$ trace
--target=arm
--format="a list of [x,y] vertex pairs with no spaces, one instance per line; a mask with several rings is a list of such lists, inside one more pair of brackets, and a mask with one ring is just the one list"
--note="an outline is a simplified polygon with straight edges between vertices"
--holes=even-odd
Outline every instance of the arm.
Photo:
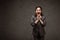
[[40,19],[41,24],[44,25],[44,22]]
[[44,18],[40,19],[40,21],[43,27],[44,26],[46,25],[46,17],[42,17]]
[[34,19],[34,16],[32,16],[31,19],[31,25],[34,26],[37,24],[38,20]]

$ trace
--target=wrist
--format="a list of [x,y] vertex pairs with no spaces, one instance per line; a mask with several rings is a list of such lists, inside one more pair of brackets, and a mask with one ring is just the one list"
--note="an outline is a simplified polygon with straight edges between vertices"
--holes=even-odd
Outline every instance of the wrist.
[[37,21],[36,19],[35,24],[37,24],[38,20]]

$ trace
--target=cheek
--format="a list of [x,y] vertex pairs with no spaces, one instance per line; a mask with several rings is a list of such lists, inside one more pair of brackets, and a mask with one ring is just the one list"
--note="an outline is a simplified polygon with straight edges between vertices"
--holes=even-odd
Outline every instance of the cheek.
[[41,11],[40,12],[41,14]]

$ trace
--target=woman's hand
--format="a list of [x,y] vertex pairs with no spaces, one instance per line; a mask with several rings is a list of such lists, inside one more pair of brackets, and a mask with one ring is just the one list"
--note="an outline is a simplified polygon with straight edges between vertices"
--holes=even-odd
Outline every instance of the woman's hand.
[[36,25],[37,23],[40,19],[40,15],[38,15],[36,20],[35,23]]
[[37,20],[43,19],[42,18],[42,16],[40,14],[37,16]]

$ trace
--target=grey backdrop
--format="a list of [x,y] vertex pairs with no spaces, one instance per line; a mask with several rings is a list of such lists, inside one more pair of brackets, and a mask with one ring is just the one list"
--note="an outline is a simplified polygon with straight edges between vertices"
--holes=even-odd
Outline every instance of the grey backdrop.
[[31,19],[31,15],[33,15],[35,11],[34,11],[36,6],[40,5],[41,7],[42,5],[43,10],[43,14],[47,17],[46,22],[47,20],[47,24],[45,28],[46,33],[45,38],[45,40],[60,40],[60,17],[59,19],[60,15],[60,1],[58,0],[0,0],[0,39],[3,40],[32,40],[33,39],[32,36],[32,28],[30,24],[31,20],[29,19]]

